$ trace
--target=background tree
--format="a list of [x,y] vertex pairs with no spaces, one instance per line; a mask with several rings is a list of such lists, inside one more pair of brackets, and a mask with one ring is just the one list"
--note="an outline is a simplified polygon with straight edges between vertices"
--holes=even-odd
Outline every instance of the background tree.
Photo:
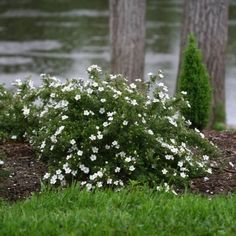
[[188,44],[184,52],[183,61],[181,68],[179,80],[179,90],[187,92],[187,100],[189,101],[191,108],[187,107],[182,109],[182,113],[186,119],[191,121],[192,125],[190,126],[193,128],[197,128],[201,130],[207,126],[209,120],[211,105],[211,88],[209,76],[208,72],[202,60],[202,56],[200,51],[197,47],[195,37],[191,34],[188,40]]
[[183,51],[186,45],[188,34],[193,32],[197,39],[198,45],[202,52],[204,61],[210,75],[213,91],[212,111],[210,125],[211,127],[218,122],[225,122],[225,79],[224,81],[225,73],[225,64],[226,50],[228,35],[228,8],[229,4],[228,0],[184,0],[184,16],[181,37],[180,64],[181,66]]
[[144,62],[145,40],[145,32],[146,4],[146,0],[110,0],[110,37],[112,49],[111,52],[111,67],[112,73],[120,73],[125,75],[128,79],[129,83],[133,81],[138,78],[142,78],[144,71]]

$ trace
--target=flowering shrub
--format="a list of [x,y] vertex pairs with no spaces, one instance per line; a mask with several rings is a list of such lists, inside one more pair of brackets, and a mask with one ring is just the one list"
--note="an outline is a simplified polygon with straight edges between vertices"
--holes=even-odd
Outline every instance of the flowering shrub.
[[26,120],[24,115],[26,111],[23,109],[26,107],[34,101],[35,101],[35,96],[33,93],[32,81],[23,82],[18,79],[13,85],[17,88],[12,91],[7,90],[2,86],[0,84],[0,141],[8,140],[11,139],[16,140],[14,139],[22,140],[26,129],[30,129],[30,127],[34,127],[37,123],[35,119],[31,119],[31,123],[27,120]]
[[179,112],[180,107],[187,106],[181,94],[177,97],[169,98],[166,85],[157,82],[158,76],[150,75],[150,82],[145,84],[138,80],[128,86],[126,79],[121,75],[104,75],[99,67],[93,66],[88,68],[89,80],[70,80],[62,82],[55,78],[47,75],[42,75],[43,85],[36,89],[28,82],[18,83],[16,95],[21,98],[22,109],[21,114],[25,121],[25,136],[39,153],[42,159],[47,162],[50,171],[44,175],[44,180],[53,185],[66,185],[74,180],[78,182],[89,190],[104,187],[120,188],[133,181],[154,187],[163,185],[167,190],[171,184],[184,183],[190,178],[200,173],[210,173],[208,156],[216,150],[204,137],[203,133],[189,129],[189,123]]

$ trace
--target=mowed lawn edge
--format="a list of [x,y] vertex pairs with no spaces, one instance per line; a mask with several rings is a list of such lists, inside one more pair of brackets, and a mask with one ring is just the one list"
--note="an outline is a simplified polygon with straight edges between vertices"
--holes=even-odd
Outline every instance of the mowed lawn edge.
[[115,192],[107,190],[92,192],[83,191],[76,187],[71,187],[67,189],[55,191],[45,191],[40,195],[24,201],[11,204],[2,201],[0,204],[0,236],[9,235],[73,235],[236,235],[236,195],[228,196],[218,196],[210,198],[191,194],[186,194],[178,196],[168,193],[162,193],[148,189],[126,189],[119,192]]

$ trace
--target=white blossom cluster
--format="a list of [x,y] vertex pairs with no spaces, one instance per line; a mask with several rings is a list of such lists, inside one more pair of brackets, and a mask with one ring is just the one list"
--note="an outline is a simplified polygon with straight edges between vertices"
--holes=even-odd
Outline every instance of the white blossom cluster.
[[[150,83],[147,87],[147,96],[139,90],[143,82],[136,79],[135,83],[127,84],[127,80],[120,75],[106,75],[102,79],[102,71],[100,67],[93,65],[87,69],[90,80],[70,80],[63,82],[54,77],[42,74],[43,84],[37,89],[30,85],[36,97],[36,102],[25,104],[22,109],[22,114],[27,121],[39,121],[34,128],[27,131],[26,136],[32,145],[36,147],[41,156],[48,160],[50,172],[46,173],[43,179],[52,185],[65,185],[75,180],[88,190],[92,190],[96,188],[109,187],[120,189],[133,180],[143,183],[150,183],[169,191],[175,179],[185,182],[191,176],[192,170],[198,170],[207,173],[211,173],[209,166],[209,156],[201,151],[201,147],[192,146],[188,141],[188,134],[194,132],[195,137],[202,142],[207,142],[200,131],[188,131],[189,122],[184,119],[179,112],[178,106],[175,105],[178,98],[169,98],[167,87],[161,82],[153,81],[153,90],[150,94]],[[163,78],[162,72],[158,72],[158,77]],[[179,99],[180,103],[184,103],[184,99]],[[197,148],[199,152],[193,152]],[[18,93],[23,91],[19,88]],[[23,85],[18,83],[19,87]]]

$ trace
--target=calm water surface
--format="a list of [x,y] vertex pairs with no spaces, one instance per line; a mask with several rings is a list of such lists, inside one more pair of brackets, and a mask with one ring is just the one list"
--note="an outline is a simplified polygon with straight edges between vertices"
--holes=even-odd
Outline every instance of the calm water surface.
[[[74,0],[43,0],[39,1],[31,0],[0,0],[0,83],[5,83],[8,87],[14,79],[32,77],[36,84],[40,83],[39,73],[49,73],[62,78],[67,77],[86,77],[85,68],[92,64],[97,64],[101,66],[106,70],[109,70],[109,46],[108,1],[104,0],[82,0],[78,1]],[[173,94],[175,88],[179,51],[179,41],[182,11],[182,0],[148,0],[147,23],[146,51],[145,66],[145,75],[149,72],[155,72],[159,69],[163,69],[166,75],[166,83],[169,87],[170,93]],[[236,126],[236,43],[236,0],[232,0],[230,8],[229,37],[226,77],[226,86],[227,124]]]

